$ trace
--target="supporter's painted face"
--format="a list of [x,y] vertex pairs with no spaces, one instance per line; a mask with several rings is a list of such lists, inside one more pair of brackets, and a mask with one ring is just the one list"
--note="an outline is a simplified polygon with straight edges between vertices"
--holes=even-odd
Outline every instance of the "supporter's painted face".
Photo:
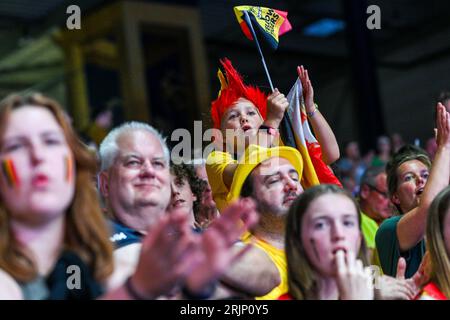
[[447,250],[447,254],[450,258],[450,212],[447,212],[443,222],[443,235],[445,244],[446,252]]
[[152,133],[144,130],[132,130],[121,135],[117,141],[118,153],[113,164],[107,171],[107,186],[103,192],[109,203],[116,215],[129,214],[135,209],[145,207],[159,209],[159,211],[164,212],[170,201],[171,194],[169,166],[164,156],[164,152],[160,142]]
[[279,216],[286,215],[292,203],[303,190],[299,180],[299,174],[289,161],[283,158],[273,157],[262,162],[259,166],[255,168],[251,174],[253,181],[253,194],[258,206],[258,210],[262,213],[268,213]]
[[324,194],[311,202],[303,217],[301,235],[303,244],[308,260],[314,268],[321,276],[328,277],[336,275],[336,262],[335,255],[338,250],[343,250],[347,256],[349,254],[357,255],[360,249],[362,238],[359,226],[358,213],[352,201],[345,196],[337,194]]
[[24,223],[31,223],[36,224],[45,223],[60,216],[69,206],[74,195],[75,185],[74,181],[75,173],[74,157],[67,142],[63,131],[50,111],[42,107],[30,105],[13,110],[7,122],[4,134],[1,142],[0,157],[2,164],[2,172],[0,180],[0,189],[2,201],[11,213],[14,220]]
[[170,206],[169,205],[170,210],[182,208],[193,215],[193,205],[197,198],[193,193],[190,186],[188,181],[184,178],[180,181],[173,175],[171,175],[171,182],[172,196]]
[[369,187],[368,194],[366,200],[370,208],[369,210],[372,211],[369,214],[374,217],[377,222],[381,222],[386,219],[392,216],[392,211],[388,194],[387,185],[387,176],[385,173],[381,173],[375,177],[375,188]]
[[398,185],[396,191],[392,197],[393,203],[399,205],[403,213],[405,213],[413,209],[419,205],[421,195],[423,192],[424,188],[429,176],[429,170],[426,165],[418,160],[410,160],[400,165],[397,170]]

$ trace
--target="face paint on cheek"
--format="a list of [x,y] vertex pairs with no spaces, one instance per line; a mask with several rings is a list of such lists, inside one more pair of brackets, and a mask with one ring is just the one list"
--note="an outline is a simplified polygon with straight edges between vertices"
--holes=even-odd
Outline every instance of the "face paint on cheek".
[[7,159],[2,161],[2,171],[5,178],[9,187],[13,188],[21,186],[20,185],[20,181],[16,171],[15,166],[12,160],[11,159]]
[[313,249],[313,251],[318,261],[320,262],[320,257],[318,253],[315,241],[312,237],[310,240],[311,245]]
[[73,169],[73,162],[71,157],[69,156],[65,156],[64,160],[66,169],[66,180],[67,182],[71,182],[72,181]]

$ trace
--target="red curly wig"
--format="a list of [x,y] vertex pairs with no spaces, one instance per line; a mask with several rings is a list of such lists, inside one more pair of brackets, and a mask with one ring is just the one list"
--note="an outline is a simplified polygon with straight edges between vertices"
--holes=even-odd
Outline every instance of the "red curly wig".
[[254,86],[248,86],[244,84],[241,76],[234,68],[230,60],[226,58],[220,61],[225,71],[226,79],[220,71],[218,73],[219,80],[221,81],[221,89],[216,100],[211,103],[211,115],[214,127],[214,128],[219,129],[221,128],[221,121],[224,114],[227,109],[234,105],[239,98],[245,98],[255,105],[263,119],[265,120],[266,116],[267,100],[267,95],[258,88]]

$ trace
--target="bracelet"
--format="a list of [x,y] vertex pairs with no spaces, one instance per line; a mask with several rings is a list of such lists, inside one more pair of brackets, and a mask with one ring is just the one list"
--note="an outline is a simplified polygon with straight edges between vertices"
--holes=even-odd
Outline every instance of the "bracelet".
[[259,130],[266,130],[267,134],[273,136],[278,136],[279,134],[278,129],[276,129],[272,127],[267,126],[263,124],[259,128]]
[[216,290],[217,285],[216,281],[212,283],[208,284],[202,292],[196,293],[191,292],[186,286],[183,287],[182,292],[183,296],[190,300],[205,300],[209,298],[213,295]]
[[314,105],[315,106],[314,110],[310,112],[306,112],[307,116],[311,118],[313,117],[316,112],[317,110],[318,112],[318,106],[315,102]]
[[131,276],[129,276],[126,281],[125,283],[125,287],[129,296],[135,300],[151,300],[151,298],[147,297],[144,296],[137,291],[134,287],[131,282]]

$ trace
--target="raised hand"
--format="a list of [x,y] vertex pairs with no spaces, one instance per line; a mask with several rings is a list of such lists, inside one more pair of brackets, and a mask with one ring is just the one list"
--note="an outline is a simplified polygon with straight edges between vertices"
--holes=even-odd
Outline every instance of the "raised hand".
[[354,252],[347,252],[347,258],[343,250],[339,250],[336,254],[337,276],[337,284],[339,291],[339,296],[341,300],[372,300],[374,296],[373,280],[371,272],[369,268],[364,268],[362,261],[355,258]]
[[186,283],[187,288],[192,292],[197,293],[202,291],[204,287],[218,279],[229,266],[246,252],[250,247],[246,246],[237,253],[231,249],[236,242],[245,231],[257,222],[258,216],[255,210],[255,203],[249,199],[241,199],[228,206],[219,217],[215,219],[200,237],[200,257],[195,269],[191,272],[187,278]]
[[437,106],[437,128],[436,141],[438,146],[443,146],[450,147],[450,116],[443,105],[439,102]]
[[195,266],[198,261],[198,240],[193,233],[190,226],[185,212],[175,210],[164,216],[158,221],[153,226],[143,241],[140,257],[135,273],[132,275],[130,280],[133,287],[140,295],[149,299],[154,299],[160,295],[168,293],[177,286],[183,283],[187,275]]
[[300,80],[302,84],[303,91],[303,95],[305,103],[306,112],[313,112],[315,108],[314,103],[314,91],[311,82],[309,78],[308,71],[302,66],[298,66],[297,69],[298,75]]
[[414,298],[417,293],[415,288],[411,284],[408,280],[405,280],[406,263],[404,259],[400,258],[398,262],[397,269],[397,273],[395,278],[389,276],[383,275],[377,279],[376,284],[377,284],[375,294],[376,300],[410,300]]
[[266,119],[264,123],[268,126],[275,128],[278,128],[284,115],[285,110],[289,107],[289,103],[287,99],[284,94],[280,93],[278,89],[275,89],[273,93],[268,97],[267,102],[267,114]]

